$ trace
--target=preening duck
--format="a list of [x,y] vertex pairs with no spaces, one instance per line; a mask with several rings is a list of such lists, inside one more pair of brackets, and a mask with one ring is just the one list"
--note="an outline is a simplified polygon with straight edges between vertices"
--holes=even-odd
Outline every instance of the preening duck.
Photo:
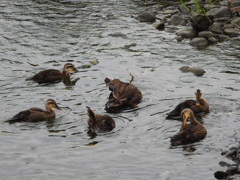
[[[197,121],[194,115],[192,110],[188,108],[187,108],[183,110],[181,114],[182,120],[183,120],[181,128],[179,132],[179,133],[172,137],[171,136],[171,140],[170,140],[172,145],[176,145],[192,143],[203,139],[206,136],[207,132],[207,131],[203,125]],[[190,124],[188,124],[186,123],[188,119],[190,120]]]
[[169,113],[168,114],[166,118],[169,119],[173,119],[179,117],[183,109],[188,108],[190,108],[193,112],[195,115],[201,113],[208,113],[209,111],[209,105],[207,101],[202,96],[201,90],[199,89],[197,89],[195,93],[196,100],[187,100],[177,105],[174,110],[173,110]]
[[105,77],[105,82],[111,92],[109,96],[108,102],[106,103],[105,108],[107,112],[113,112],[116,110],[122,109],[130,107],[134,107],[138,104],[139,104],[142,98],[142,94],[138,88],[132,84],[123,82],[118,79],[112,79],[107,77],[106,79]]
[[49,118],[55,117],[55,113],[53,109],[51,108],[57,108],[55,109],[61,110],[61,109],[53,99],[49,99],[45,102],[45,106],[46,110],[45,110],[38,108],[31,108],[27,110],[22,111],[17,114],[14,116],[9,120],[7,122],[11,123],[16,122],[23,122],[21,121],[29,122],[33,122],[47,120]]
[[100,133],[112,131],[115,127],[115,121],[110,116],[106,115],[95,114],[88,106],[87,108],[87,113],[89,117],[87,123],[88,121],[89,128],[89,132],[98,132]]
[[70,71],[79,72],[74,66],[74,65],[70,63],[66,63],[63,68],[63,70],[62,72],[58,70],[53,69],[49,69],[41,71],[32,77],[30,78],[25,79],[28,80],[32,80],[38,82],[39,84],[44,83],[53,83],[58,82],[65,79],[69,79],[70,77]]

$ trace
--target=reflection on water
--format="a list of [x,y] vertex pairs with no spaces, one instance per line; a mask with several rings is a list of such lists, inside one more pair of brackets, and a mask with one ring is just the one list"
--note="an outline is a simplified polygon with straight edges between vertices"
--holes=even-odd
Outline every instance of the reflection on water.
[[[176,179],[180,180],[193,179],[213,179],[213,173],[219,169],[218,162],[223,158],[219,153],[223,147],[234,145],[239,141],[239,83],[239,38],[232,39],[226,42],[200,50],[194,48],[184,41],[180,43],[176,42],[174,33],[163,31],[158,31],[150,24],[140,23],[131,16],[152,8],[161,15],[161,10],[156,6],[142,7],[131,1],[102,0],[98,1],[72,0],[24,0],[20,1],[8,0],[2,0],[0,6],[0,79],[1,109],[0,140],[2,145],[0,150],[2,166],[0,171],[3,179],[58,179],[106,179]],[[87,121],[86,106],[90,106],[102,114],[106,113],[104,108],[109,92],[104,83],[105,77],[118,78],[125,82],[129,82],[131,73],[134,77],[132,84],[138,87],[143,94],[143,100],[136,108],[120,112],[119,114],[111,114],[116,122],[116,127],[111,133],[101,134],[92,139],[87,135]],[[166,120],[166,113],[170,112],[176,104],[187,99],[192,99],[196,89],[201,89],[210,105],[210,114],[201,118],[208,132],[207,136],[202,141],[185,146],[170,147],[170,137],[178,133],[182,121]],[[72,75],[70,81],[47,85],[40,85],[36,83],[24,81],[34,73],[52,67],[59,70],[65,62],[72,62],[78,67],[88,64],[91,59],[96,59],[99,63]],[[42,102],[50,98],[55,99],[64,110],[56,113],[55,120],[33,123],[21,123],[9,124],[3,122],[18,112],[31,107],[43,107]],[[201,77],[197,77],[192,74],[184,74],[178,69],[183,66],[200,67],[207,72]]]

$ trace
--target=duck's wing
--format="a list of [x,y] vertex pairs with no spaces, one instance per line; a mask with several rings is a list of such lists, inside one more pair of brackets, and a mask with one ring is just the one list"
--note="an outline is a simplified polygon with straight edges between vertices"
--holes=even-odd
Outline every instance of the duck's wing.
[[174,109],[175,110],[173,110],[169,113],[168,113],[166,118],[169,119],[174,118],[180,116],[181,113],[183,109],[192,107],[192,106],[196,104],[196,101],[194,100],[187,100],[177,105]]
[[98,132],[108,132],[115,128],[115,123],[114,121],[110,116],[106,115],[96,115],[97,124],[98,128]]
[[29,116],[30,116],[31,112],[30,110],[24,110],[26,111],[22,111],[13,116],[11,119],[7,120],[7,122],[12,123],[16,122],[27,121]]
[[181,129],[179,133],[172,137],[171,140],[172,145],[174,145],[185,144],[194,142],[198,141],[202,139],[206,136],[207,132],[205,128],[203,126],[199,125],[189,125],[188,123],[188,125]]
[[39,83],[49,83],[58,81],[62,80],[62,76],[63,77],[61,72],[57,70],[53,69],[49,69],[47,70],[41,71],[37,74],[35,75],[31,78],[30,78],[26,80],[30,80],[37,81]]

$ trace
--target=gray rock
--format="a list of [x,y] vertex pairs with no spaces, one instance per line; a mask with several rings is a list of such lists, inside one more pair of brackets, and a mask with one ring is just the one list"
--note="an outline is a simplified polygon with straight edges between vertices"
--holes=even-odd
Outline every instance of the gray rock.
[[210,15],[215,16],[216,12],[217,13],[219,9],[219,7],[215,8],[213,8],[209,10],[206,14],[206,15]]
[[173,25],[178,25],[182,23],[183,19],[184,18],[180,15],[174,14],[176,15],[174,15],[169,19],[168,24]]
[[221,34],[223,35],[219,35],[218,37],[218,41],[221,42],[222,42],[229,39],[229,36],[225,35]]
[[191,38],[196,37],[198,32],[194,29],[192,28],[190,29],[186,29],[182,30],[177,33],[178,36],[182,36],[184,38]]
[[190,45],[199,47],[203,47],[207,45],[208,45],[208,40],[202,37],[195,37],[197,38],[193,38],[190,42]]
[[240,17],[236,17],[232,20],[231,24],[235,24],[240,25]]
[[228,29],[224,29],[224,34],[225,32],[228,36],[232,37],[235,37],[239,35],[240,35],[239,29],[237,28],[226,28]]
[[155,22],[156,20],[156,16],[153,14],[149,12],[144,12],[140,14],[135,18],[137,19],[141,22]]
[[214,21],[217,22],[221,23],[225,23],[229,22],[230,17],[222,17],[218,18],[215,18]]
[[206,71],[201,68],[197,67],[194,67],[184,66],[178,69],[180,70],[184,73],[191,72],[197,76],[203,76]]
[[222,24],[220,23],[215,22],[210,26],[209,30],[215,33],[222,34],[223,34],[222,28]]
[[218,40],[214,37],[209,37],[208,40],[209,41],[213,43],[216,43]]
[[226,6],[221,6],[215,14],[215,15],[212,16],[219,18],[224,17],[231,17],[232,15],[230,9]]
[[175,39],[179,42],[181,42],[184,38],[181,36],[177,36]]
[[229,175],[233,175],[237,172],[238,168],[239,167],[235,165],[231,165],[233,166],[228,167],[226,171],[226,174]]
[[240,6],[240,0],[232,0],[231,4],[231,8],[233,8],[239,6]]
[[200,32],[199,32],[198,36],[201,37],[210,38],[208,37],[213,37],[213,33],[210,31],[202,31]]

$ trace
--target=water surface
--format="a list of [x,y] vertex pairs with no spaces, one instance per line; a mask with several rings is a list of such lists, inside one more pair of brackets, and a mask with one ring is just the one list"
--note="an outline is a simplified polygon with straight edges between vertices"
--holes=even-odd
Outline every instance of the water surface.
[[[218,170],[226,170],[218,165],[220,160],[232,163],[220,155],[221,151],[235,145],[239,142],[239,111],[240,107],[239,98],[240,84],[239,75],[240,63],[239,58],[240,42],[238,38],[200,50],[190,46],[186,40],[178,44],[175,39],[175,34],[167,31],[158,31],[150,24],[141,23],[130,17],[150,8],[140,6],[136,3],[124,0],[120,1],[112,0],[87,1],[73,0],[24,0],[20,1],[8,0],[2,0],[0,6],[0,79],[1,109],[0,136],[1,146],[0,153],[1,167],[0,173],[2,178],[10,180],[21,179],[90,179],[174,179],[182,180],[203,179],[213,179],[213,173]],[[133,83],[142,91],[144,98],[137,108],[110,115],[116,120],[116,128],[110,133],[102,134],[91,140],[86,134],[87,128],[86,106],[90,106],[97,113],[106,114],[104,108],[109,92],[104,83],[104,78],[108,76],[127,82],[131,80],[130,73],[135,77]],[[204,118],[203,123],[209,133],[204,140],[190,145],[170,147],[170,137],[177,133],[181,125],[181,121],[165,120],[166,113],[173,109],[178,103],[186,99],[193,99],[195,90],[200,88],[204,97],[209,101],[211,113]],[[40,70],[51,68],[61,69],[66,62],[72,62],[81,72],[72,74],[72,79],[80,78],[75,85],[67,85],[60,83],[49,85],[40,85],[24,80]],[[18,112],[33,107],[44,108],[44,102],[51,97],[62,107],[64,111],[56,111],[56,120],[46,122],[9,124],[4,122]],[[201,77],[197,77],[190,73],[183,73],[177,69],[185,65],[202,67],[207,72]],[[81,69],[82,65],[90,64],[89,60],[99,60],[98,65],[93,65],[88,69]]]

